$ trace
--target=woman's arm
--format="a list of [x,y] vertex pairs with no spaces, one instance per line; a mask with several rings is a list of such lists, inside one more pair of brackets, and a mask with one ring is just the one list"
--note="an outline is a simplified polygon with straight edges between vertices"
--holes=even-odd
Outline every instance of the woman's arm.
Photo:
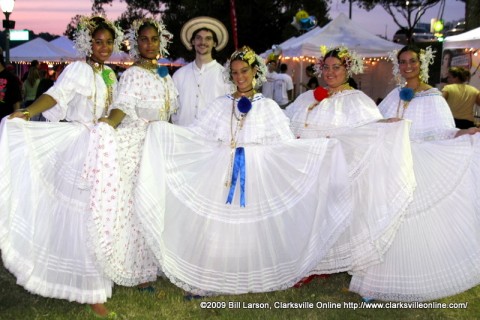
[[9,119],[16,118],[21,118],[27,120],[31,117],[43,112],[47,110],[56,105],[56,101],[50,96],[46,94],[42,94],[38,99],[33,102],[30,106],[24,109],[20,109],[12,113],[9,117]]
[[109,114],[108,117],[101,118],[97,121],[102,122],[103,122],[108,124],[114,128],[116,128],[121,122],[124,118],[126,114],[122,111],[119,109],[112,109]]

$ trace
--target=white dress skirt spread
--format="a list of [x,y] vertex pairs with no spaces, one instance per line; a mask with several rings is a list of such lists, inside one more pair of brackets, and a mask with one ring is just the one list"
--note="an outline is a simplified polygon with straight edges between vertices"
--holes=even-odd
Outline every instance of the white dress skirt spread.
[[134,201],[133,192],[137,179],[142,150],[149,121],[167,121],[177,107],[177,92],[170,76],[160,77],[155,70],[150,70],[133,65],[123,73],[118,85],[117,94],[110,109],[122,110],[126,115],[113,136],[111,131],[105,128],[107,124],[99,124],[92,136],[86,170],[92,189],[91,207],[94,224],[90,227],[97,258],[108,276],[117,284],[131,286],[156,280],[159,268],[153,253],[149,248],[144,237],[144,233],[134,209]]
[[311,274],[331,273],[357,270],[382,261],[382,256],[390,245],[401,222],[406,206],[410,203],[415,186],[410,145],[408,135],[409,123],[405,121],[394,123],[377,123],[383,118],[374,102],[360,90],[346,90],[325,99],[312,109],[311,108],[316,102],[312,90],[302,94],[286,109],[286,113],[291,119],[291,128],[297,138],[310,139],[328,136],[339,141],[345,154],[348,165],[348,175],[352,184],[352,199],[353,203],[352,222],[323,260],[312,270]]
[[[408,301],[426,301],[458,294],[480,283],[480,162],[480,135],[465,135],[458,138],[453,138],[457,131],[449,107],[437,89],[431,89],[416,94],[405,110],[403,117],[412,121],[411,136],[415,176],[418,185],[414,193],[413,202],[408,206],[406,215],[391,246],[385,255],[383,263],[372,266],[354,274],[349,289],[363,296],[381,300]],[[403,103],[399,99],[399,89],[394,89],[379,106],[384,117],[395,117],[403,112]]]
[[71,122],[29,122],[19,119],[8,120],[4,118],[1,125],[0,141],[0,244],[4,265],[17,279],[17,283],[29,291],[42,296],[92,304],[105,302],[112,292],[112,282],[103,273],[96,263],[93,251],[88,244],[88,230],[87,226],[90,215],[88,207],[89,193],[85,188],[85,182],[82,178],[83,167],[89,142],[90,130],[93,126],[93,120],[99,118],[104,113],[107,89],[100,74],[94,73],[92,68],[84,62],[74,62],[65,69],[55,84],[47,93],[57,101],[57,105],[45,112],[44,116],[51,121],[65,119]]
[[[242,127],[238,126],[237,101],[230,94],[216,99],[198,121],[188,128],[177,127],[164,122],[151,123],[148,129],[136,189],[136,208],[152,249],[163,271],[173,283],[187,291],[199,294],[239,294],[249,292],[263,292],[289,288],[306,275],[325,255],[348,225],[351,208],[346,166],[339,144],[328,139],[295,140],[289,128],[288,119],[274,101],[256,93]],[[238,174],[235,187],[227,185],[232,179],[232,170]],[[231,149],[231,137],[244,149]]]

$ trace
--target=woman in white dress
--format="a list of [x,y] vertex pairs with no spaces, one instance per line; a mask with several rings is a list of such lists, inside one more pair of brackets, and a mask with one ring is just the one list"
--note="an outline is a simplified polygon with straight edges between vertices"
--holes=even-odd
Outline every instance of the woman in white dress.
[[479,135],[472,135],[479,131],[475,128],[456,130],[451,111],[440,91],[428,85],[428,66],[434,59],[430,48],[420,50],[414,47],[407,46],[392,55],[395,76],[401,75],[405,84],[393,90],[380,104],[380,110],[385,117],[396,119],[408,119],[411,123],[410,135],[414,168],[417,185],[412,202],[408,207],[403,221],[392,244],[386,253],[382,263],[354,273],[349,289],[369,299],[405,301],[426,301],[454,295],[464,291],[480,283],[480,225],[479,217],[480,191],[478,184],[480,180],[480,158]]
[[[0,176],[0,242],[4,264],[17,277],[17,282],[29,291],[43,296],[90,304],[94,312],[102,317],[110,314],[103,304],[112,294],[112,282],[97,265],[89,241],[87,224],[91,218],[88,203],[89,193],[81,176],[89,142],[90,131],[99,118],[107,112],[116,84],[116,78],[113,70],[103,64],[114,51],[118,51],[124,34],[109,21],[100,17],[81,17],[75,36],[75,45],[79,53],[87,57],[86,61],[78,61],[71,64],[64,70],[54,86],[27,108],[16,112],[2,122],[0,141]],[[31,122],[23,121],[41,112],[50,122]]]
[[[327,137],[340,141],[348,163],[348,173],[352,183],[353,208],[351,224],[326,257],[310,272],[314,274],[324,274],[361,269],[379,262],[390,244],[400,223],[405,208],[411,200],[415,184],[408,135],[408,123],[386,123],[373,100],[362,92],[351,87],[348,81],[350,77],[363,71],[363,61],[355,52],[342,46],[328,50],[325,46],[321,48],[322,54],[315,68],[328,86],[326,90],[322,87],[302,93],[285,111],[291,120],[291,128],[297,138],[304,139]],[[296,285],[296,287],[309,282],[313,277],[308,277]],[[396,171],[391,168],[401,168]]]
[[134,210],[133,190],[137,179],[141,154],[148,125],[153,121],[168,121],[177,108],[177,91],[166,67],[159,67],[157,61],[159,55],[166,56],[166,47],[172,36],[160,21],[150,18],[134,20],[127,36],[131,46],[130,54],[136,61],[122,75],[108,117],[99,120],[116,128],[115,135],[100,124],[95,133],[94,143],[90,145],[91,150],[86,170],[90,179],[92,190],[91,206],[95,224],[93,234],[97,257],[106,273],[115,283],[127,286],[140,285],[141,288],[151,291],[154,287],[148,286],[148,282],[155,280],[159,269],[152,251],[148,248],[137,216]]
[[236,85],[236,92],[216,99],[192,126],[183,128],[160,122],[150,124],[145,142],[136,189],[135,200],[136,208],[150,245],[163,271],[174,284],[193,294],[237,294],[249,292],[262,292],[290,288],[320,261],[345,228],[350,210],[349,191],[343,156],[336,143],[327,139],[304,141],[296,140],[291,132],[288,119],[276,103],[254,90],[265,80],[266,68],[262,58],[247,46],[233,53],[226,67],[228,79]]

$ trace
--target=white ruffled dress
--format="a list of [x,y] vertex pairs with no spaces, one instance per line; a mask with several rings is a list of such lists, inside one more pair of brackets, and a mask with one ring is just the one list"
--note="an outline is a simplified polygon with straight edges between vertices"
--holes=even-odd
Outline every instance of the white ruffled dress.
[[[345,229],[351,208],[349,191],[344,158],[338,144],[327,139],[295,140],[290,130],[288,119],[274,101],[256,93],[242,127],[238,126],[237,101],[230,95],[217,98],[190,128],[177,127],[164,122],[150,123],[145,143],[136,190],[136,209],[146,233],[147,239],[163,271],[173,283],[190,292],[201,294],[239,294],[249,292],[263,292],[289,288],[301,279],[322,259]],[[236,187],[226,186],[232,175],[236,160],[240,171]],[[239,154],[237,159],[231,146],[232,137],[244,151],[244,168]],[[242,188],[245,203],[242,207]],[[226,202],[231,192],[231,203]]]
[[302,94],[286,109],[286,113],[291,119],[291,128],[297,138],[308,139],[328,136],[341,143],[348,165],[348,175],[351,181],[353,208],[350,226],[331,249],[326,257],[312,270],[311,274],[331,273],[358,270],[379,262],[391,243],[400,224],[405,209],[411,200],[415,184],[410,146],[408,135],[409,123],[404,121],[396,123],[377,123],[383,118],[374,102],[360,90],[345,90],[323,100],[315,107],[309,111],[316,101],[312,90]]
[[69,65],[63,72],[55,84],[47,93],[57,101],[57,105],[45,112],[44,116],[51,121],[65,119],[70,122],[29,122],[19,119],[8,120],[4,117],[0,130],[0,245],[4,265],[17,277],[17,283],[29,291],[42,296],[92,304],[105,302],[112,294],[112,282],[103,273],[96,263],[93,251],[88,244],[89,235],[87,226],[90,215],[88,202],[89,193],[81,176],[89,142],[90,131],[93,126],[93,120],[100,118],[104,114],[107,95],[107,88],[100,73],[94,73],[92,68],[86,62],[76,62]]
[[[426,301],[454,295],[480,284],[480,148],[479,135],[465,135],[458,138],[453,138],[457,131],[449,107],[437,89],[431,89],[416,94],[404,112],[404,118],[413,121],[410,133],[415,174],[418,185],[414,193],[413,202],[408,206],[406,215],[391,246],[385,255],[383,263],[375,265],[355,273],[350,284],[350,290],[358,293],[363,296],[380,300],[409,301]],[[392,91],[379,106],[384,117],[395,117],[402,114],[403,104],[399,98],[399,88]]]
[[91,202],[94,225],[91,231],[98,261],[107,274],[115,283],[126,286],[132,286],[156,280],[159,268],[153,253],[149,248],[144,237],[144,233],[134,209],[133,191],[136,184],[144,141],[148,126],[151,121],[167,121],[177,108],[177,91],[170,76],[160,77],[155,70],[150,70],[133,65],[123,73],[118,85],[117,93],[111,108],[123,111],[126,115],[113,136],[105,124],[99,124],[92,138],[86,169],[92,189],[92,198]]

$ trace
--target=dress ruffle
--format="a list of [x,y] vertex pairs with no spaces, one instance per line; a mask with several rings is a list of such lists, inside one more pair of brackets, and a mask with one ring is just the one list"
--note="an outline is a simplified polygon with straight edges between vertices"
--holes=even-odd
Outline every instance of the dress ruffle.
[[[408,206],[404,219],[390,248],[386,253],[382,263],[354,273],[349,289],[363,296],[380,300],[409,301],[424,301],[442,298],[460,293],[480,283],[480,205],[479,173],[480,153],[480,135],[468,136],[445,140],[440,139],[455,131],[447,118],[442,122],[441,113],[448,114],[442,97],[437,95],[414,97],[409,108],[417,108],[405,114],[412,118],[412,125],[416,126],[412,138],[412,149],[414,170],[417,184],[412,203]],[[436,119],[439,123],[439,128],[435,129],[431,122]],[[424,130],[422,125],[425,120],[427,124]],[[421,141],[422,137],[430,141]]]
[[[288,121],[276,104],[260,95],[260,101],[255,101],[242,129],[240,140],[245,152],[245,208],[240,205],[239,187],[235,191],[232,204],[225,204],[229,190],[224,184],[231,176],[230,170],[232,151],[230,145],[231,97],[218,98],[210,113],[188,130],[161,122],[151,123],[147,133],[136,192],[136,209],[146,232],[147,240],[164,272],[172,282],[190,292],[201,294],[234,294],[271,291],[289,288],[306,275],[325,255],[348,225],[351,206],[346,164],[339,144],[333,140],[321,139],[300,141],[293,138],[288,128]],[[255,125],[249,124],[250,119]]]
[[87,245],[88,233],[87,227],[88,213],[88,192],[80,188],[84,185],[81,175],[89,139],[89,128],[81,124],[29,122],[16,119],[3,121],[1,127],[0,152],[2,156],[0,160],[0,198],[0,243],[4,265],[17,277],[17,283],[33,293],[48,297],[64,299],[81,303],[103,303],[112,294],[112,282],[106,278],[96,265],[93,253]]

